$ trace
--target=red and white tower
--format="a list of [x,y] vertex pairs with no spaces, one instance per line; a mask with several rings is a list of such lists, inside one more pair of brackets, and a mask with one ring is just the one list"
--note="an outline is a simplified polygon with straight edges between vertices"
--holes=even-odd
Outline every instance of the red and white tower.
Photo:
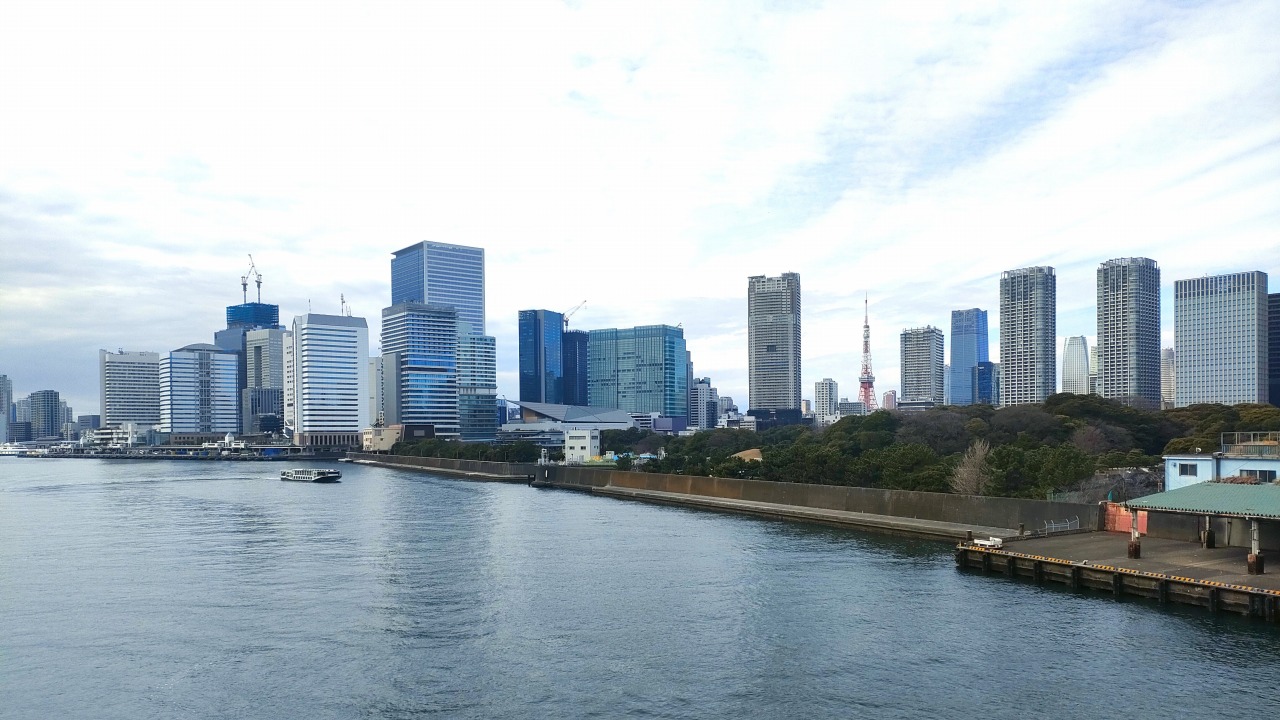
[[863,404],[866,412],[870,413],[878,409],[875,390],[870,347],[870,335],[868,317],[868,300],[864,297],[863,351],[860,381],[859,401]]

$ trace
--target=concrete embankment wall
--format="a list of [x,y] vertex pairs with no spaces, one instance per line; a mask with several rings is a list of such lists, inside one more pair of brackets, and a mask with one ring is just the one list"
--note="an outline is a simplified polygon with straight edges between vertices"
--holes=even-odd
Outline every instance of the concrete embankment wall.
[[436,470],[452,474],[478,476],[490,476],[496,478],[526,479],[534,477],[537,465],[529,463],[511,463],[441,458],[361,453],[352,453],[348,456],[356,460],[428,470]]
[[938,493],[736,479],[657,474],[603,469],[551,466],[536,468],[536,479],[558,487],[588,490],[606,486],[836,510],[994,527],[1018,528],[1021,523],[1030,533],[1049,522],[1079,519],[1081,529],[1099,528],[1099,507],[1094,505],[1022,499],[957,495]]

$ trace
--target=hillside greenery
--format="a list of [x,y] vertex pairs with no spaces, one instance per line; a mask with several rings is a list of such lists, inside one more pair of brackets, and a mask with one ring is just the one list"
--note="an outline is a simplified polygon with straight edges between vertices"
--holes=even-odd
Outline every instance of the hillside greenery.
[[[602,451],[635,456],[661,453],[664,457],[633,465],[637,471],[943,492],[970,492],[1017,497],[1045,497],[1047,493],[1069,490],[1104,469],[1161,466],[1161,454],[1217,450],[1222,432],[1280,430],[1280,408],[1267,405],[1198,405],[1166,411],[1144,411],[1093,395],[1056,394],[1042,405],[941,407],[914,414],[879,411],[866,416],[848,417],[824,429],[792,425],[760,431],[714,429],[679,438],[636,429],[603,432]],[[396,447],[393,453],[527,463],[538,458],[539,450],[528,442],[503,447],[432,440]],[[759,447],[763,460],[756,463],[733,457],[738,452]],[[632,470],[632,460],[624,457],[618,466]],[[963,486],[956,481],[961,475],[968,478]],[[965,472],[956,472],[963,459]]]

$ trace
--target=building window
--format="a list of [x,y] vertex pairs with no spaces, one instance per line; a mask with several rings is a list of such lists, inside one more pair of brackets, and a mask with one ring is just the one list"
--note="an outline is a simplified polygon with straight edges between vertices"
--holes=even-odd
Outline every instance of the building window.
[[1273,470],[1246,470],[1239,471],[1241,476],[1254,478],[1261,481],[1268,482],[1274,482],[1277,478],[1277,471]]
[[1184,477],[1196,477],[1198,474],[1198,469],[1197,465],[1188,463],[1178,463],[1178,475]]

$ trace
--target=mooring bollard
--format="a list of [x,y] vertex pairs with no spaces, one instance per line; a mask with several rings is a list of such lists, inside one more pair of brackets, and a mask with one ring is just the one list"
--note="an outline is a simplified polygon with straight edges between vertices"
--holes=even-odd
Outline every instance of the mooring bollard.
[[1141,543],[1138,541],[1130,541],[1128,544],[1128,552],[1127,557],[1131,559],[1139,559],[1141,556]]
[[1264,559],[1262,554],[1258,553],[1250,553],[1247,558],[1248,575],[1260,575],[1264,574]]

